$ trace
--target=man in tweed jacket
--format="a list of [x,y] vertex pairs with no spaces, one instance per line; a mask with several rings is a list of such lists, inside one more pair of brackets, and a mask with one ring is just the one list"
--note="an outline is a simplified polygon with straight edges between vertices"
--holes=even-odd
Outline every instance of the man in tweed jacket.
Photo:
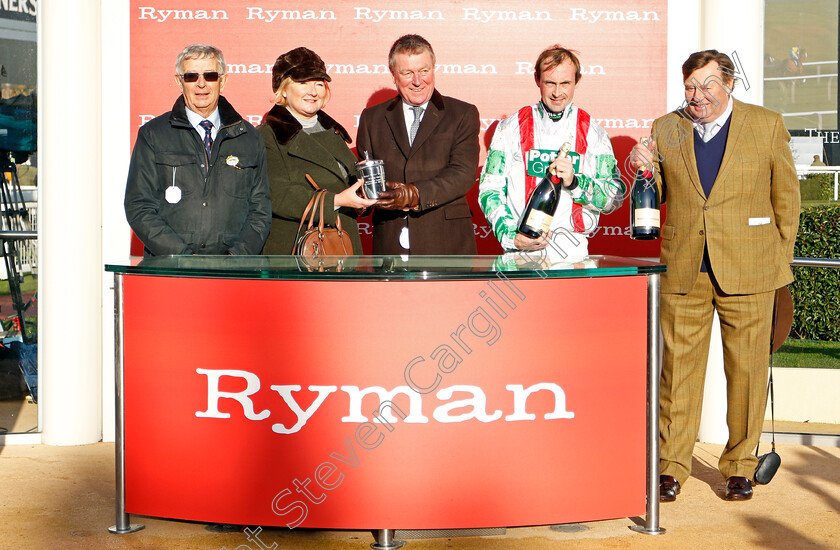
[[719,460],[719,468],[726,481],[724,496],[727,500],[746,500],[752,497],[752,482],[757,461],[753,453],[761,434],[765,407],[774,290],[793,281],[791,264],[800,211],[799,186],[789,145],[790,136],[779,114],[731,99],[735,68],[729,57],[712,49],[692,54],[683,66],[686,106],[655,121],[649,146],[638,145],[630,155],[634,168],[651,165],[668,211],[662,230],[661,261],[668,266],[661,283],[661,323],[665,345],[661,378],[660,419],[660,500],[673,501],[691,472],[692,451],[697,436],[713,315],[716,309],[720,318],[727,386],[727,423],[730,437]]

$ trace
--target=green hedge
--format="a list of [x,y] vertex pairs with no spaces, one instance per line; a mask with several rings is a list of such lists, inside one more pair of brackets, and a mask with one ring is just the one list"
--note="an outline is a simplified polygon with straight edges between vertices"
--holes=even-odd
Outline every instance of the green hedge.
[[823,174],[811,174],[800,180],[801,201],[825,201],[832,200],[834,195],[834,174],[828,173]]
[[[794,315],[791,337],[803,339],[829,341],[840,341],[840,268],[794,267],[795,282],[790,285],[794,303]],[[825,258],[840,259],[840,205],[822,205],[803,209],[800,215],[800,225],[793,255],[800,257]]]

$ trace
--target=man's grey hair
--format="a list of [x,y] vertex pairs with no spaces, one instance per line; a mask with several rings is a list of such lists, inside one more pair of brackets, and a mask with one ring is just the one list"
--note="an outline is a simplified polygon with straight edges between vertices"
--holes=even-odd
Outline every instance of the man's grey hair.
[[392,46],[389,53],[389,68],[392,74],[395,74],[396,60],[396,55],[400,53],[410,55],[419,55],[427,51],[430,55],[433,67],[435,64],[435,55],[431,45],[426,39],[419,35],[413,34],[407,34],[397,39]]
[[194,59],[215,58],[217,62],[217,69],[220,75],[225,74],[226,68],[226,64],[222,52],[217,48],[209,45],[199,44],[195,44],[186,47],[177,57],[175,66],[177,75],[183,74],[183,61],[190,59]]

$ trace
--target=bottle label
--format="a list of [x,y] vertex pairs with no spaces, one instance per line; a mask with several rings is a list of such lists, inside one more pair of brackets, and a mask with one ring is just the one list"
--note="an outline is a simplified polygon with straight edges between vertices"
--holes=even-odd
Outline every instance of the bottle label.
[[528,216],[526,223],[529,227],[544,233],[549,231],[553,218],[553,216],[535,209],[533,209]]
[[660,228],[660,210],[652,208],[637,208],[634,213],[634,225],[637,227],[653,227]]

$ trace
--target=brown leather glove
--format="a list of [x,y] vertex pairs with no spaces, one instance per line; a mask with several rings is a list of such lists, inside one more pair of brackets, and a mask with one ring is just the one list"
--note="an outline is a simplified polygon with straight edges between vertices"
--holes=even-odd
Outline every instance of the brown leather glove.
[[379,197],[375,206],[385,209],[403,210],[414,209],[419,209],[419,192],[414,184],[397,182],[386,182],[387,191],[379,192]]

